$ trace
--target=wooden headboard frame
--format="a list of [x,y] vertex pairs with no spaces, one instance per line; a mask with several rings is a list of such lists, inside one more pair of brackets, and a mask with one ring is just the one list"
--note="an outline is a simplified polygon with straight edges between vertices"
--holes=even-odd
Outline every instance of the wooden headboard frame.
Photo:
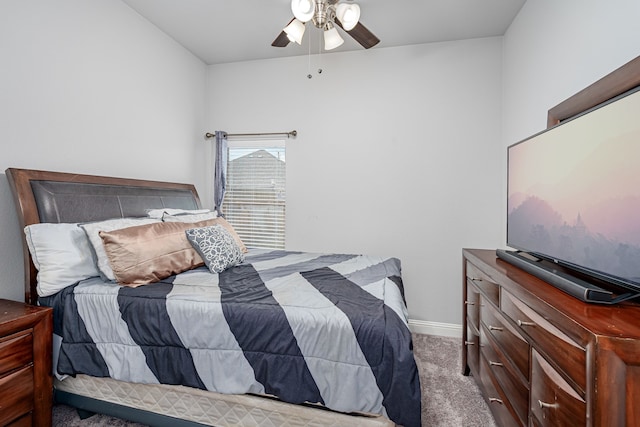
[[[146,216],[146,209],[161,208],[198,209],[201,205],[194,185],[174,183],[67,173],[10,168],[5,172],[12,191],[22,231],[28,225],[45,222],[56,223],[68,223],[94,221],[117,217],[135,217]],[[30,256],[24,233],[22,233],[25,282],[25,303],[37,304],[37,273]]]
[[569,118],[573,117],[640,85],[640,55],[634,59],[589,86],[552,108],[548,110],[547,128],[554,126]]

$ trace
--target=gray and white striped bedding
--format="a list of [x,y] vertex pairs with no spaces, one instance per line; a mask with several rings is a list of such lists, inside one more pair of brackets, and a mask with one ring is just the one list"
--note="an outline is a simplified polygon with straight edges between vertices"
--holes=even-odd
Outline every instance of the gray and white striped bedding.
[[404,303],[399,259],[359,255],[319,254],[251,249],[244,263],[218,274],[211,274],[205,267],[188,271],[154,284],[135,288],[123,287],[94,278],[83,281],[40,302],[55,307],[55,330],[63,337],[57,369],[60,374],[85,374],[131,382],[177,384],[224,393],[252,393],[272,395],[291,403],[319,403],[337,411],[379,413],[406,427],[420,426],[420,387]]

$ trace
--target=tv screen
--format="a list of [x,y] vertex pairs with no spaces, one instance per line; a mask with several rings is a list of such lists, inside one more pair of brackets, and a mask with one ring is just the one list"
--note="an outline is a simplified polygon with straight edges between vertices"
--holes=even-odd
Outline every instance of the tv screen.
[[640,290],[640,91],[635,90],[584,114],[508,147],[508,192],[507,245],[550,261],[631,289]]

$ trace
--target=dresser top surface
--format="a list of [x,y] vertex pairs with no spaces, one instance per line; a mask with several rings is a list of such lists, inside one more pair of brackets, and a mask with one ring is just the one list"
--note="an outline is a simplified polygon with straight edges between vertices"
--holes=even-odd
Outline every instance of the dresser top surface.
[[481,249],[464,249],[463,253],[464,257],[483,270],[493,279],[528,304],[537,309],[543,306],[551,307],[592,333],[599,336],[614,338],[625,338],[640,339],[640,303],[622,303],[614,305],[587,303],[569,295],[559,289],[504,261],[497,258],[495,250]]

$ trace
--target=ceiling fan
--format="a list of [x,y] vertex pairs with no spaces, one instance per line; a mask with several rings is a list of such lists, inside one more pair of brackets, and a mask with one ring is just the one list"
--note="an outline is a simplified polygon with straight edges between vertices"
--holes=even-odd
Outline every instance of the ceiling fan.
[[359,21],[360,13],[360,6],[355,3],[336,0],[292,0],[291,7],[294,17],[272,43],[273,47],[286,47],[291,41],[301,44],[307,21],[311,21],[315,27],[322,30],[324,34],[324,50],[331,50],[341,45],[344,41],[336,30],[336,26],[341,28],[367,50],[381,41]]

